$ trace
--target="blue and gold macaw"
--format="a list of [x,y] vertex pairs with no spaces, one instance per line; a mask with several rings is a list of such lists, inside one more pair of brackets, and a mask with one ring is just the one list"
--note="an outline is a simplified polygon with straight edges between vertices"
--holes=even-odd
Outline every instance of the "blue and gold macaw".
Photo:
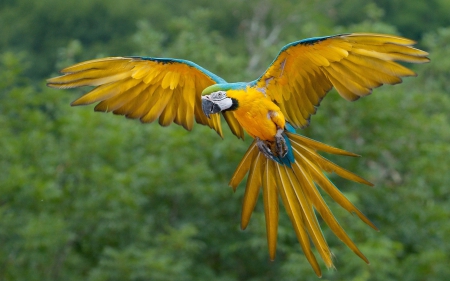
[[334,172],[343,178],[368,185],[373,185],[366,180],[340,167],[321,156],[318,152],[350,156],[357,155],[296,134],[295,129],[308,127],[311,116],[317,109],[325,95],[334,87],[343,98],[353,101],[370,94],[373,88],[386,84],[400,84],[402,77],[415,76],[415,72],[395,62],[423,63],[429,61],[427,52],[412,47],[416,42],[402,37],[379,34],[354,33],[311,38],[291,43],[283,47],[277,57],[260,77],[251,82],[228,83],[220,77],[192,62],[180,59],[144,57],[111,57],[83,62],[66,68],[61,71],[63,75],[48,80],[48,86],[56,88],[71,88],[85,86],[95,86],[95,88],[72,103],[73,106],[97,103],[95,111],[110,112],[149,123],[159,119],[159,125],[167,126],[174,122],[191,131],[194,122],[208,126],[222,136],[220,112],[234,135],[243,139],[245,130],[254,140],[238,166],[229,184],[234,190],[248,173],[240,223],[243,230],[247,227],[261,188],[263,196],[269,254],[271,259],[275,259],[278,218],[279,214],[278,197],[282,200],[304,253],[317,275],[321,276],[321,269],[311,249],[313,244],[328,268],[333,266],[332,254],[320,228],[316,213],[320,215],[330,228],[351,250],[368,263],[367,259],[348,236],[332,214],[319,191],[319,187],[345,209],[355,214],[373,229],[377,229],[330,181],[325,174]]

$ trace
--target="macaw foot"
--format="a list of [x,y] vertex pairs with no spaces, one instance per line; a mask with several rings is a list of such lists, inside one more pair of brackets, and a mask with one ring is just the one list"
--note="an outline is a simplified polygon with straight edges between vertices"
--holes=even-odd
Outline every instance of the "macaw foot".
[[257,137],[256,138],[257,143],[256,143],[258,148],[266,157],[275,161],[276,161],[277,156],[282,158],[286,156],[288,150],[285,139],[282,135],[283,131],[282,129],[278,129],[276,134],[275,137],[275,142],[266,141],[262,140]]
[[282,129],[278,129],[276,134],[275,137],[275,141],[276,145],[277,153],[281,158],[285,157],[288,151],[288,148],[285,140],[282,134],[285,131]]
[[256,138],[256,144],[261,153],[263,153],[266,157],[275,161],[275,156],[272,151],[271,147],[271,143],[269,141],[265,141],[260,139],[257,137]]

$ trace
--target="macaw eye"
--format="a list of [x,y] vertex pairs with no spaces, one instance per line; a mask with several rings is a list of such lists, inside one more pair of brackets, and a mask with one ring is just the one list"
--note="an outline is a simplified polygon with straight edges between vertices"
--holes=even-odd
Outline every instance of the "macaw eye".
[[216,92],[211,95],[212,99],[217,100],[221,100],[226,98],[226,96],[225,92],[221,91],[217,92]]

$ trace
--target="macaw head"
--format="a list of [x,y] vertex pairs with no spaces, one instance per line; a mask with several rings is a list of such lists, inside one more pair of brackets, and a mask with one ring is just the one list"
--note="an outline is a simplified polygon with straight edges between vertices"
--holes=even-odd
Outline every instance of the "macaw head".
[[211,93],[212,94],[202,96],[202,109],[205,115],[209,118],[210,118],[210,114],[213,114],[218,113],[225,110],[229,110],[233,105],[233,102],[231,98],[227,97],[226,91],[218,91]]
[[202,93],[202,109],[205,115],[209,118],[211,114],[219,113],[223,111],[230,110],[237,108],[238,103],[236,99],[227,96],[227,90],[232,89],[231,84],[216,84],[206,88]]

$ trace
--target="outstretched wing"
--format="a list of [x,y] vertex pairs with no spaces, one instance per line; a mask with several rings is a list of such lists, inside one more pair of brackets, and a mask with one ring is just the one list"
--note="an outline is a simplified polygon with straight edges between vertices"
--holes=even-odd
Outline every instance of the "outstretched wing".
[[[129,118],[138,119],[145,123],[149,123],[159,119],[159,125],[168,126],[173,122],[182,126],[188,130],[192,130],[194,118],[196,122],[210,127],[223,137],[219,114],[213,115],[208,119],[203,113],[201,107],[201,93],[204,88],[217,83],[227,83],[224,79],[190,61],[177,59],[141,57],[110,57],[83,62],[66,68],[61,71],[64,75],[47,80],[48,86],[56,88],[72,88],[84,86],[95,86],[95,88],[72,103],[72,105],[85,105],[98,102],[95,111],[112,112],[116,114],[124,115]],[[243,138],[243,132],[232,114],[228,114],[225,118],[233,133],[238,137]]]
[[428,62],[427,52],[411,47],[415,42],[405,38],[395,36],[379,34],[361,34],[356,33],[312,38],[291,43],[282,48],[279,54],[262,76],[251,83],[263,91],[278,104],[289,122],[296,127],[306,127],[309,123],[310,116],[315,113],[323,97],[334,87],[343,98],[352,101],[371,93],[372,89],[385,84],[396,84],[402,82],[401,77],[416,75],[413,71],[395,62],[400,61],[412,63],[421,63]]

